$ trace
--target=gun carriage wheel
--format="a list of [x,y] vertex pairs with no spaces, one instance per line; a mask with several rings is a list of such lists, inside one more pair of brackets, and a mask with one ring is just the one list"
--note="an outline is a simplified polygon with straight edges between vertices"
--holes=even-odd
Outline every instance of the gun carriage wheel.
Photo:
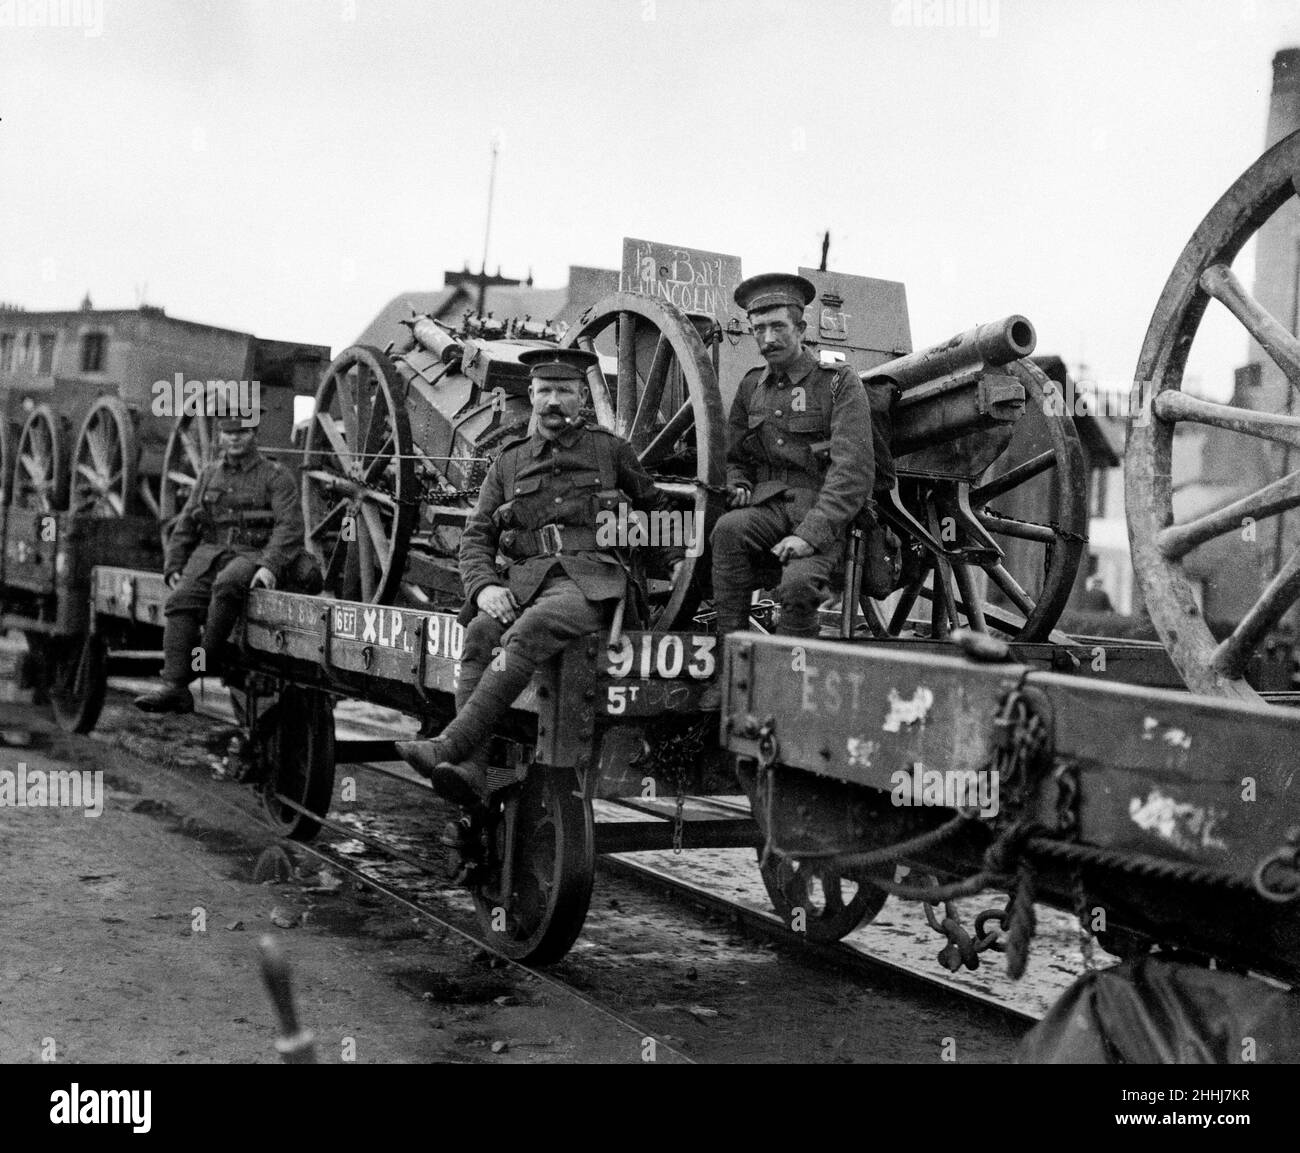
[[[1300,176],[1300,135],[1294,134],[1279,142],[1242,174],[1204,218],[1180,255],[1155,308],[1135,371],[1135,386],[1144,390],[1139,411],[1130,410],[1125,467],[1125,498],[1131,550],[1136,578],[1148,611],[1176,668],[1192,692],[1257,701],[1258,697],[1244,679],[1244,668],[1254,650],[1288,613],[1300,592],[1300,542],[1295,521],[1284,514],[1300,505],[1300,460],[1292,455],[1300,443],[1300,417],[1292,415],[1300,382],[1300,342],[1239,281],[1231,266],[1244,245],[1287,205],[1293,210]],[[1182,391],[1184,373],[1200,323],[1213,298],[1235,317],[1281,373],[1279,379],[1258,390],[1260,408],[1214,403]],[[1175,436],[1180,421],[1238,435],[1233,442],[1236,471],[1253,485],[1271,474],[1277,478],[1222,506],[1180,522],[1171,466]],[[1213,635],[1188,570],[1215,571],[1215,545],[1235,532],[1240,556],[1248,548],[1259,571],[1256,598],[1223,640]]]
[[469,883],[481,925],[492,946],[513,959],[543,965],[562,958],[580,934],[589,906],[594,875],[594,836],[592,810],[571,769],[532,766],[521,786],[500,795],[487,817],[473,827],[484,849],[485,863],[478,866]]
[[[714,361],[695,321],[673,306],[645,296],[616,292],[592,306],[566,334],[561,345],[617,355],[617,379],[612,394],[600,367],[593,367],[587,376],[597,421],[630,441],[640,460],[680,511],[690,514],[696,530],[705,539],[721,509],[721,502],[706,486],[721,486],[725,479],[726,428]],[[651,619],[646,626],[659,631],[688,626],[699,601],[704,572],[703,557],[687,557],[675,587],[662,580],[649,581]],[[716,321],[701,319],[711,341]]]
[[72,455],[70,511],[78,514],[112,518],[126,516],[136,492],[137,447],[134,419],[126,405],[118,396],[106,395],[95,401],[81,424]]
[[68,434],[66,420],[42,403],[34,408],[25,422],[19,435],[14,455],[14,467],[10,499],[12,506],[41,512],[56,512],[66,510],[69,490],[68,449]]
[[158,497],[160,527],[164,545],[176,519],[182,510],[202,470],[217,457],[215,420],[204,414],[190,414],[177,417],[173,425],[164,450]]
[[308,547],[323,564],[326,588],[348,599],[392,604],[401,586],[410,540],[418,512],[412,447],[402,379],[383,352],[368,346],[346,348],[330,365],[316,393],[314,415],[307,432],[302,477],[302,495]]
[[270,824],[282,837],[305,842],[315,837],[321,825],[313,818],[327,815],[333,791],[335,771],[335,733],[333,711],[327,694],[286,684],[265,714],[255,721],[255,737],[264,775],[260,787],[264,811]]
[[[942,637],[959,624],[983,633],[995,629],[1022,643],[1047,640],[1069,597],[1088,540],[1087,467],[1078,434],[1057,387],[1033,362],[1021,359],[1002,368],[1024,387],[1027,411],[998,457],[1021,462],[1003,470],[995,462],[977,483],[909,475],[904,465],[899,470],[904,517],[885,509],[886,518],[912,552],[911,563],[904,565],[904,588],[887,621],[864,597],[862,608],[869,624],[879,635],[900,635],[917,600],[929,601],[932,633]],[[1025,521],[998,511],[998,504],[1022,489],[1034,492],[1036,506],[1053,510],[1048,522]],[[1016,572],[1009,571],[1004,546],[1013,540],[1031,544],[1027,559],[1022,550]],[[958,545],[948,548],[944,526],[956,526]],[[1047,446],[1037,453],[1022,448],[1020,439]],[[983,594],[984,588],[997,597],[996,602]]]

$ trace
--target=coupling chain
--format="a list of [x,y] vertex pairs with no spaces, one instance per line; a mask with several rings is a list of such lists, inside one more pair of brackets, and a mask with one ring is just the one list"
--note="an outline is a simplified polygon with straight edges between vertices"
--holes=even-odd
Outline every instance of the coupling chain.
[[674,718],[668,718],[646,735],[647,752],[639,762],[648,766],[657,776],[661,773],[673,783],[676,795],[673,832],[673,852],[679,855],[683,850],[684,812],[686,793],[687,769],[699,761],[713,723],[708,717],[684,727]]
[[[1001,952],[1006,950],[1001,939],[1007,916],[1006,910],[991,909],[982,911],[976,916],[974,937],[962,926],[959,914],[952,898],[936,897],[922,901],[926,920],[933,930],[946,938],[947,943],[938,955],[938,962],[952,972],[957,972],[963,965],[972,972],[979,967],[979,954],[989,950]],[[943,891],[936,877],[927,875],[936,894]],[[943,904],[943,918],[939,918],[934,909],[939,904]],[[991,921],[998,921],[999,928],[989,930],[988,926]]]

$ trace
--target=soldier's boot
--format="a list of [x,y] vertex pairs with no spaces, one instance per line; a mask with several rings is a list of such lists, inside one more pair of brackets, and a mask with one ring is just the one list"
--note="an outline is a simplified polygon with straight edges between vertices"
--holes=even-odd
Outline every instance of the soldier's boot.
[[750,617],[749,613],[752,597],[747,590],[741,595],[729,592],[715,595],[716,622],[715,626],[718,637],[723,637],[729,633],[748,630],[750,626]]
[[776,630],[777,635],[814,639],[820,635],[818,611],[822,598],[818,590],[806,582],[798,581],[784,584],[778,588],[777,594],[781,604],[780,618]]
[[136,698],[134,702],[137,708],[150,713],[189,713],[194,711],[194,702],[188,686],[193,677],[192,656],[200,635],[200,624],[196,613],[181,612],[167,615],[164,633],[164,662],[160,687]]
[[473,692],[458,710],[455,718],[439,735],[429,740],[396,743],[397,753],[431,782],[435,792],[444,799],[469,807],[483,804],[489,796],[489,781],[484,749],[494,727],[529,683],[537,666],[535,661],[514,649],[504,650],[504,660],[489,665],[483,672]]

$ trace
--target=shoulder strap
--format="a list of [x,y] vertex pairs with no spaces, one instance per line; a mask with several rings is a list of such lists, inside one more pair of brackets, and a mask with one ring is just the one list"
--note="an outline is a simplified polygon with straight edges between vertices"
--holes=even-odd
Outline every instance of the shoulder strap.
[[514,449],[519,441],[512,441],[507,443],[499,454],[496,462],[500,470],[501,476],[502,494],[506,501],[513,500],[517,469]]
[[614,447],[615,436],[602,429],[597,429],[594,438],[601,489],[612,489],[617,487],[618,481]]

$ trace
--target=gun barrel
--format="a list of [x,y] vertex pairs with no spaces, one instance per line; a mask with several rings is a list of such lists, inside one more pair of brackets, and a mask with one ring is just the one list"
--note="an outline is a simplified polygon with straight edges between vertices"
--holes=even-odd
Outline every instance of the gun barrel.
[[980,325],[933,346],[895,359],[862,374],[862,379],[868,382],[885,378],[893,381],[904,391],[930,381],[990,366],[1003,365],[1030,355],[1036,346],[1036,333],[1030,321],[1022,315],[1015,314],[999,320]]

